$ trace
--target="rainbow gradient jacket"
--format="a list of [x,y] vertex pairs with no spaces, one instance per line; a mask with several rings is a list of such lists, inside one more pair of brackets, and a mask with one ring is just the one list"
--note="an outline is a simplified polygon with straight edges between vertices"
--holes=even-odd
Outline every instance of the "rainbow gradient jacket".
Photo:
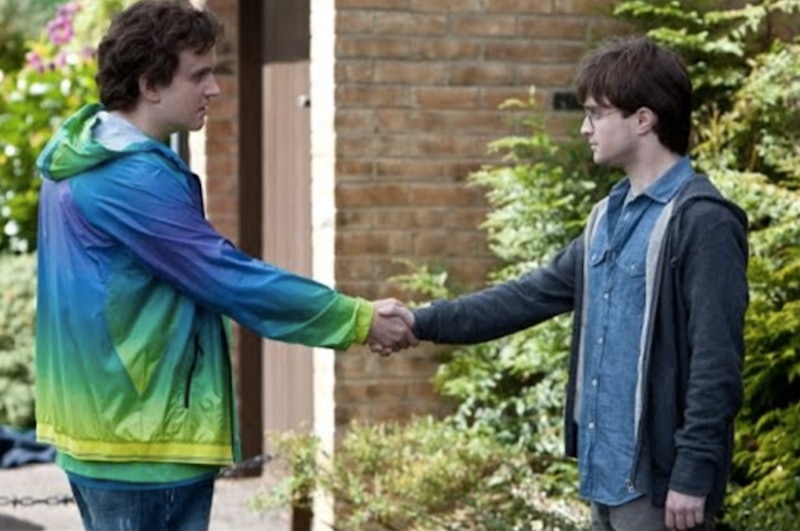
[[365,341],[372,317],[372,305],[365,300],[348,297],[314,281],[280,269],[244,254],[215,230],[204,217],[200,181],[174,152],[161,143],[144,137],[132,144],[120,143],[114,134],[101,144],[93,134],[103,114],[101,105],[94,104],[84,107],[62,125],[36,161],[43,178],[39,205],[36,337],[36,410],[38,439],[77,459],[107,461],[180,462],[225,466],[239,456],[227,315],[259,335],[281,341],[339,349]]

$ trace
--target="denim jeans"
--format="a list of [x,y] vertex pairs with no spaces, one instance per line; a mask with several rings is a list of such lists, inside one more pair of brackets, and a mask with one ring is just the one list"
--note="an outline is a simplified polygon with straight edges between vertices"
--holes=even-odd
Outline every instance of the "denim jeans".
[[209,528],[210,512],[214,489],[214,477],[199,482],[174,488],[130,490],[120,490],[93,488],[70,482],[73,494],[80,512],[84,528],[88,531],[205,531]]

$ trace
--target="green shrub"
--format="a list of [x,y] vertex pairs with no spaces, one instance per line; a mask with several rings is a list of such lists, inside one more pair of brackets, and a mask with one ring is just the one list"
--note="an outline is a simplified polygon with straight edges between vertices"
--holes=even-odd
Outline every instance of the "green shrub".
[[[724,1],[617,1],[615,15],[680,52],[686,58],[696,86],[693,157],[699,170],[708,173],[723,192],[746,209],[750,218],[751,254],[749,272],[751,304],[746,319],[745,404],[738,420],[731,493],[726,502],[724,525],[734,529],[791,529],[800,514],[800,348],[800,182],[797,126],[800,120],[800,44],[791,40],[800,10],[800,0],[750,3],[737,9]],[[509,445],[535,453],[550,452],[559,434],[567,340],[567,322],[556,321],[486,345],[457,350],[436,376],[440,391],[461,401],[455,420]],[[589,204],[605,193],[609,178],[568,155],[570,142],[554,141],[535,129],[531,138],[509,137],[492,145],[508,154],[508,164],[487,168],[473,176],[473,181],[487,188],[492,209],[485,226],[493,250],[504,265],[489,281],[500,281],[535,266],[582,227]],[[406,288],[439,297],[446,286],[446,270],[433,277],[427,273],[399,278]]]
[[25,428],[33,426],[34,382],[34,340],[36,265],[35,255],[0,255],[0,423]]
[[577,530],[585,528],[588,521],[588,511],[585,505],[552,495],[547,489],[550,483],[540,472],[554,465],[498,443],[495,439],[426,417],[413,419],[406,424],[352,425],[345,434],[333,457],[320,454],[317,440],[311,435],[286,433],[274,437],[276,451],[288,473],[283,483],[256,497],[254,504],[257,509],[273,508],[306,502],[308,493],[316,488],[334,497],[341,510],[337,514],[336,528],[345,531],[381,530],[436,531],[458,530],[493,531],[527,531],[537,529]]
[[36,215],[40,182],[34,161],[61,121],[85,104],[97,100],[97,90],[94,79],[96,68],[93,46],[113,14],[132,0],[95,0],[91,2],[70,2],[59,6],[55,16],[37,40],[27,43],[26,66],[18,70],[0,73],[0,139],[0,240],[0,251],[31,252],[36,248]]
[[[502,158],[498,164],[485,167],[469,176],[469,182],[486,190],[486,196],[492,208],[483,224],[491,248],[501,265],[490,277],[489,282],[503,282],[549,260],[552,255],[580,233],[593,203],[600,199],[619,176],[592,163],[585,142],[573,139],[554,140],[547,132],[536,107],[533,88],[528,101],[510,100],[503,105],[521,112],[520,130],[527,133],[499,139],[489,145],[489,152]],[[456,399],[459,405],[453,420],[463,427],[469,427],[523,451],[545,455],[562,454],[562,418],[565,396],[571,317],[565,316],[493,342],[457,349],[441,367],[436,377],[437,388],[442,395]],[[429,298],[458,295],[446,287],[447,274],[422,270],[392,279],[406,289]],[[567,480],[560,483],[560,492],[574,492],[574,484]]]

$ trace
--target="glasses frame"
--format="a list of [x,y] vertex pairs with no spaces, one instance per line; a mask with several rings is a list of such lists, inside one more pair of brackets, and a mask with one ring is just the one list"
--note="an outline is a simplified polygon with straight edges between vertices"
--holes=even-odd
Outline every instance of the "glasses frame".
[[608,116],[622,112],[622,110],[617,108],[604,109],[597,107],[584,107],[584,120],[588,122],[590,127],[594,129],[597,122]]

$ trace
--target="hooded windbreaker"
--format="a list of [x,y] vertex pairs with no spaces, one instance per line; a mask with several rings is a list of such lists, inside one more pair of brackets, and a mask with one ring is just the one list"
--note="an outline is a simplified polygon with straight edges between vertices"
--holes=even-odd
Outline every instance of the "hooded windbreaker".
[[[669,488],[688,495],[707,496],[706,511],[712,515],[723,501],[732,456],[734,419],[742,404],[743,325],[748,299],[746,268],[748,252],[746,215],[739,207],[725,200],[705,176],[695,175],[666,207],[650,237],[646,266],[646,304],[639,360],[635,419],[637,428],[631,487],[650,497],[654,505],[663,507]],[[586,240],[591,237],[594,221],[605,206],[603,201],[596,206],[583,235],[575,239],[547,265],[511,281],[450,301],[439,301],[415,311],[414,332],[418,339],[453,344],[470,344],[495,339],[529,327],[566,312],[574,311],[573,331],[565,416],[565,443],[567,455],[576,457],[582,358],[582,331],[584,327],[587,259]]]
[[36,406],[38,439],[79,460],[188,463],[224,466],[239,456],[226,315],[264,337],[286,342],[340,349],[365,341],[372,317],[372,305],[364,300],[348,297],[310,279],[292,274],[241,253],[209,224],[204,215],[200,182],[182,160],[162,143],[148,138],[128,144],[115,141],[114,135],[101,144],[94,135],[103,107],[90,104],[65,121],[37,159],[42,181],[39,212],[36,341]]

